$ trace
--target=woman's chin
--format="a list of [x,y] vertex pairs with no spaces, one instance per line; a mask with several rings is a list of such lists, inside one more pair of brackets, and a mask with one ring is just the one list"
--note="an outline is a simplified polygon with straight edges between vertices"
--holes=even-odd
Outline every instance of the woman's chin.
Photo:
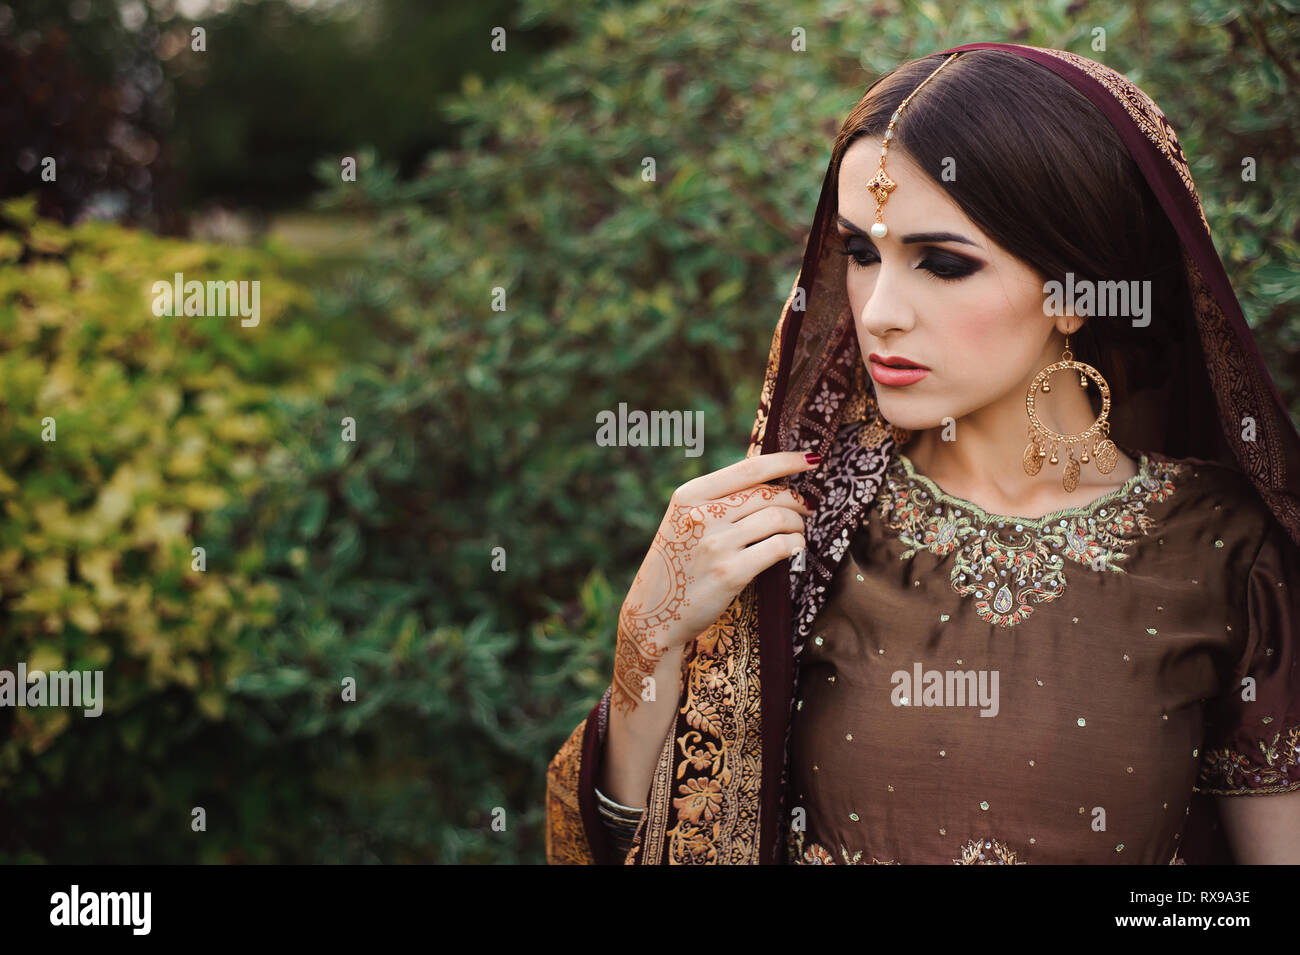
[[881,401],[880,406],[881,414],[888,423],[896,427],[915,432],[941,425],[942,421],[924,414],[918,414],[916,408],[891,408]]

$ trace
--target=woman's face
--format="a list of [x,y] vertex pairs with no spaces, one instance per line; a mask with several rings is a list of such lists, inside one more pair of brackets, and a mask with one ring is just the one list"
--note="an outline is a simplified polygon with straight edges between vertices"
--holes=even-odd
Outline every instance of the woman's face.
[[[1023,417],[1023,393],[1038,370],[1060,356],[1050,341],[1057,319],[1044,313],[1043,279],[1030,267],[993,243],[898,145],[891,146],[886,161],[888,175],[898,184],[883,208],[888,235],[878,240],[869,234],[877,204],[865,185],[878,171],[879,139],[855,141],[843,158],[838,180],[839,234],[848,253],[847,290],[860,345],[884,417],[893,424],[913,431],[942,426],[946,417],[958,419],[1003,400]],[[872,355],[904,358],[929,369],[925,374],[890,373],[871,360]]]

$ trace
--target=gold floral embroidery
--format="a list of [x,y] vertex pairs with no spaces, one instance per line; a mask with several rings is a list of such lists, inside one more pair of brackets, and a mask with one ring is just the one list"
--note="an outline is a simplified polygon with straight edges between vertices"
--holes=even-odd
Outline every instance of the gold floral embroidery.
[[[805,844],[805,833],[791,831],[787,836],[787,862],[794,865],[873,864],[901,865],[896,861],[881,862],[873,857],[870,863],[863,862],[861,850],[851,853],[842,844],[839,848],[842,862],[837,863],[834,854],[819,843],[814,842]],[[961,858],[952,860],[955,865],[1024,865],[1029,864],[1018,859],[1016,851],[999,839],[988,838],[983,840],[976,839],[970,840],[961,848]],[[1179,848],[1175,848],[1173,855],[1169,861],[1168,865],[1186,865],[1185,860],[1178,857]]]
[[[746,587],[715,623],[695,641],[694,654],[687,665],[685,695],[675,741],[675,795],[670,799],[676,822],[663,833],[668,840],[667,857],[669,864],[752,864],[759,861],[759,787],[761,764],[760,690],[758,680],[758,626],[755,587]],[[654,838],[648,858],[656,858],[660,843]]]
[[[1221,420],[1240,421],[1246,416],[1254,416],[1252,409],[1271,406],[1273,387],[1266,372],[1251,359],[1239,345],[1236,333],[1224,310],[1192,256],[1184,249],[1183,258],[1190,287],[1197,325]],[[1260,414],[1256,418],[1258,431],[1247,439],[1240,429],[1230,429],[1228,436],[1232,443],[1234,456],[1265,502],[1287,528],[1300,527],[1300,507],[1287,489],[1288,473],[1286,446],[1281,429],[1286,426],[1284,417]]]
[[1242,754],[1229,746],[1205,751],[1199,773],[1199,782],[1216,788],[1197,788],[1198,792],[1215,795],[1231,795],[1245,793],[1280,793],[1300,789],[1300,724],[1280,731],[1270,740],[1256,740],[1257,754]]
[[869,863],[862,860],[863,852],[859,850],[852,853],[843,845],[839,846],[841,862],[837,863],[833,854],[827,848],[816,842],[805,845],[805,833],[801,831],[796,832],[792,830],[787,833],[787,859],[790,864],[801,865],[830,865],[837,864],[860,865],[872,864],[887,865],[900,865],[895,860],[882,861],[873,857]]
[[760,453],[766,430],[768,418],[778,375],[780,345],[786,316],[789,312],[794,297],[798,290],[798,277],[796,282],[777,322],[770,346],[764,381],[761,391],[755,421],[752,427],[747,457]]
[[907,549],[899,559],[906,559],[922,549],[941,557],[956,555],[950,577],[953,589],[961,596],[974,595],[977,616],[1006,629],[1027,620],[1034,604],[1056,600],[1065,590],[1065,558],[1099,571],[1125,572],[1119,565],[1139,533],[1146,535],[1155,523],[1146,513],[1146,505],[1167,500],[1175,490],[1173,479],[1182,471],[1182,465],[1141,455],[1137,472],[1123,486],[1086,504],[1030,519],[988,514],[971,502],[948,495],[924,475],[916,473],[910,459],[899,452],[891,462],[875,503],[886,525],[896,531]]
[[1006,844],[997,839],[969,840],[961,850],[961,858],[952,860],[957,865],[986,865],[1025,864],[1017,860],[1016,852]]
[[566,740],[548,765],[546,785],[546,856],[549,865],[591,865],[594,860],[588,845],[577,796],[580,770],[581,752],[587,721],[584,717]]

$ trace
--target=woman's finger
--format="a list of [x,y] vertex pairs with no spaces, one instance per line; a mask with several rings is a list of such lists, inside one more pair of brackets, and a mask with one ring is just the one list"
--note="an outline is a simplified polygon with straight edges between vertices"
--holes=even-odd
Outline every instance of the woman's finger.
[[761,510],[771,507],[777,507],[807,516],[813,513],[799,493],[791,489],[765,484],[742,490],[725,498],[712,500],[697,506],[709,517],[735,523]]
[[782,559],[791,557],[799,551],[806,548],[806,543],[803,533],[783,533],[770,536],[742,550],[732,567],[737,579],[746,583],[751,581],[762,572]]
[[747,516],[720,534],[720,543],[738,549],[746,547],[774,534],[803,533],[805,529],[803,517],[797,512],[787,507],[766,507]]
[[681,504],[701,504],[713,500],[720,500],[747,489],[793,474],[811,470],[820,464],[820,456],[812,455],[812,463],[806,453],[790,451],[756,455],[687,482],[679,487],[675,497]]

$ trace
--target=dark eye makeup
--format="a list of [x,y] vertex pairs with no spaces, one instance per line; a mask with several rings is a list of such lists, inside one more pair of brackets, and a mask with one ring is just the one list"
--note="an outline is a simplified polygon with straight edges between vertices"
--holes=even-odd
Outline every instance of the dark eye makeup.
[[[982,268],[983,264],[948,250],[931,246],[925,246],[925,256],[917,266],[934,277],[946,281],[955,281],[965,278]],[[879,262],[879,256],[873,244],[857,236],[847,237],[840,236],[842,248],[833,250],[849,257],[853,266],[863,268]]]

